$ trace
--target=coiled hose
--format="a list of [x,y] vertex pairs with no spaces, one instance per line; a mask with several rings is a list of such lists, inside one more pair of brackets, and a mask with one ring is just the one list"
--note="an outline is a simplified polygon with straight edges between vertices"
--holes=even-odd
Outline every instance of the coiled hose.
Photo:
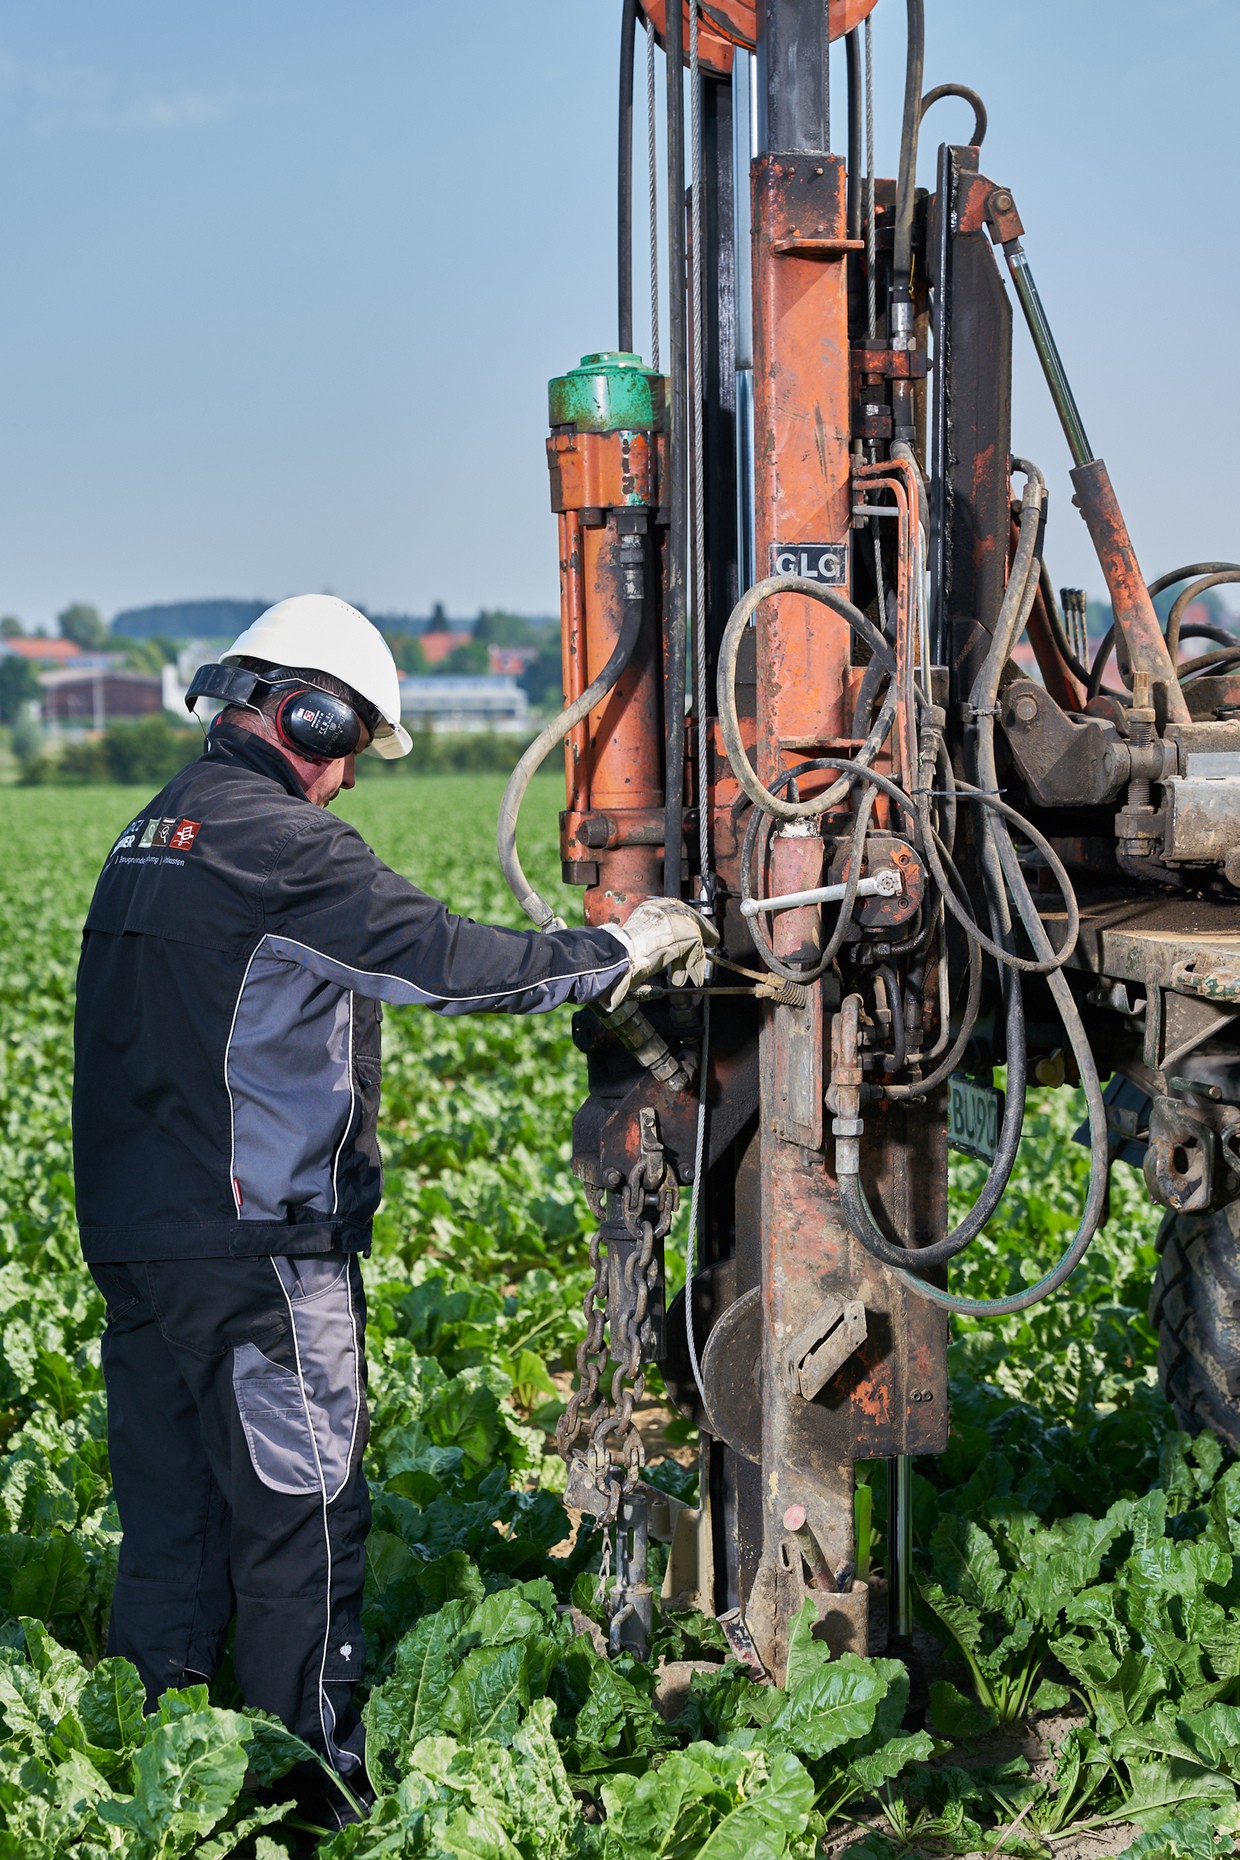
[[[979,1201],[952,1235],[914,1253],[892,1245],[877,1225],[861,1184],[856,1141],[842,1144],[843,1160],[837,1166],[842,1211],[852,1234],[916,1295],[961,1315],[1000,1317],[1027,1309],[1063,1284],[1080,1261],[1096,1233],[1104,1211],[1109,1168],[1108,1134],[1100,1079],[1080,1015],[1062,968],[1076,934],[1075,902],[1067,875],[1056,858],[1052,868],[1069,904],[1069,937],[1058,951],[1053,949],[1020,866],[1006,821],[1015,819],[1045,854],[1054,850],[998,796],[994,736],[995,703],[1002,671],[1032,605],[1041,569],[1033,552],[1045,495],[1041,474],[1022,460],[1012,464],[1027,475],[1019,541],[1007,590],[989,651],[969,699],[976,722],[977,789],[961,783],[957,792],[984,803],[984,864],[992,877],[996,858],[1008,893],[1036,955],[1032,963],[990,938],[983,944],[1010,970],[1032,968],[1046,976],[1076,1059],[1087,1100],[1090,1135],[1090,1180],[1077,1232],[1057,1264],[1035,1284],[1005,1299],[963,1299],[915,1275],[951,1256],[945,1249],[967,1231],[969,1240],[979,1234],[1004,1190],[1017,1149],[1005,1126],[1000,1146],[1007,1168],[1000,1170],[998,1153]],[[923,838],[933,866],[941,858],[929,813],[929,794],[919,794]],[[930,719],[923,745],[922,768],[938,766],[940,713]],[[971,943],[984,935],[956,912]],[[1009,999],[1020,987],[1014,973],[1009,981]],[[951,890],[944,872],[943,895],[951,906]]]
[[[1062,1284],[1082,1258],[1102,1219],[1109,1165],[1106,1121],[1098,1073],[1071,990],[1062,972],[1078,934],[1079,914],[1069,876],[1049,842],[998,795],[993,726],[1002,671],[1028,618],[1043,572],[1035,550],[1046,492],[1037,467],[1013,460],[1026,479],[1017,549],[992,642],[969,699],[975,722],[976,785],[953,782],[942,743],[943,713],[924,704],[914,833],[946,907],[965,931],[971,979],[963,1029],[934,1073],[910,1086],[885,1086],[886,1097],[922,1096],[948,1077],[967,1045],[979,1000],[982,949],[988,951],[1005,971],[1010,1092],[998,1148],[982,1192],[964,1220],[945,1238],[913,1253],[888,1241],[875,1220],[860,1182],[859,1142],[854,1138],[837,1141],[837,1170],[842,1212],[854,1236],[915,1294],[960,1314],[1002,1316],[1026,1309]],[[915,1275],[948,1261],[981,1232],[997,1207],[1010,1178],[1023,1123],[1025,1084],[1024,1018],[1019,975],[1021,971],[1045,975],[1062,1017],[1086,1093],[1091,1141],[1090,1183],[1078,1231],[1058,1263],[1034,1285],[1004,1300],[961,1299]],[[758,779],[741,739],[733,684],[741,634],[761,601],[782,592],[804,594],[833,608],[863,638],[894,690],[895,662],[888,644],[861,612],[837,593],[792,577],[773,577],[751,589],[731,615],[719,657],[719,711],[724,742],[734,775],[758,811],[748,830],[743,868],[748,873],[762,820],[818,817],[860,781],[910,813],[910,795],[861,759],[823,758],[783,773],[772,790]],[[982,806],[982,860],[993,934],[984,933],[965,902],[964,889],[932,816],[933,774],[940,767],[953,810],[958,797]],[[1063,893],[1067,916],[1064,941],[1054,950],[1019,864],[1007,822],[1013,823],[1042,853]],[[794,802],[777,792],[809,767],[840,770],[840,779],[825,794]],[[1012,904],[1035,954],[1023,958],[1011,946]],[[853,900],[846,898],[828,949],[835,956]],[[891,728],[886,703],[865,750],[884,722],[883,742]],[[812,979],[826,966],[822,958],[799,979]],[[870,808],[858,810],[863,824]],[[774,952],[762,948],[769,965]]]

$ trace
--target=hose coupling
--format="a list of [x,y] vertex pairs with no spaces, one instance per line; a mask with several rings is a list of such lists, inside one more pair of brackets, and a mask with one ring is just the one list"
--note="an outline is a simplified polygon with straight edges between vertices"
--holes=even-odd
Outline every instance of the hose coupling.
[[694,1071],[683,1058],[676,1055],[631,997],[611,1012],[600,1014],[600,1019],[624,1044],[643,1068],[650,1071],[659,1082],[679,1091],[689,1090],[694,1081]]
[[860,1030],[861,996],[855,993],[846,996],[832,1022],[831,1039],[831,1081],[826,1097],[827,1107],[833,1111],[832,1134],[835,1140],[836,1177],[860,1175],[860,1140],[864,1132],[864,1122],[861,1115],[863,1074],[860,1052]]

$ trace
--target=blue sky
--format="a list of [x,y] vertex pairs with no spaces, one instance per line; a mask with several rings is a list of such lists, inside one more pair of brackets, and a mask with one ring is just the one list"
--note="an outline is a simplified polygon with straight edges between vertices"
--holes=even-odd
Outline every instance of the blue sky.
[[[613,339],[614,0],[545,0],[537,7],[320,0],[0,0],[0,608],[42,625],[74,598],[115,609],[161,599],[331,588],[380,609],[555,609],[555,547],[543,462],[546,378]],[[981,88],[992,116],[985,167],[1016,192],[1034,265],[1095,445],[1108,459],[1146,570],[1238,549],[1232,445],[1240,403],[1231,351],[1238,279],[1235,100],[1240,12],[1235,0],[929,0],[926,86],[954,77]],[[1046,468],[1053,490],[1050,561],[1057,580],[1100,585],[1079,520],[1069,506],[1064,445],[1018,330],[1016,446]],[[877,12],[880,170],[894,171],[904,7],[881,0]],[[925,177],[940,137],[963,139],[968,113],[949,103],[927,122]]]

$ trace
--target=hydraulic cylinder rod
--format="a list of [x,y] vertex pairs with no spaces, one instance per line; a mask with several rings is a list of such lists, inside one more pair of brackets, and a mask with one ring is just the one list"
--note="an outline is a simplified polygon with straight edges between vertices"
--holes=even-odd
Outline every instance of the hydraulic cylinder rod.
[[1116,625],[1116,651],[1121,673],[1130,685],[1138,673],[1148,675],[1155,687],[1161,687],[1168,722],[1188,723],[1190,713],[1104,461],[1094,455],[1020,236],[1020,224],[1010,192],[996,190],[990,197],[986,213],[992,237],[1001,248],[1073,460],[1072,484],[1111,595]]

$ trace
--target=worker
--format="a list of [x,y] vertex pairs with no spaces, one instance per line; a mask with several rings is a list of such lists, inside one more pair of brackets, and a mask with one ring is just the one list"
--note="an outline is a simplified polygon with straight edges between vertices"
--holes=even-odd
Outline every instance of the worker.
[[[105,861],[86,921],[78,980],[73,1116],[78,1215],[84,1256],[107,1304],[103,1354],[112,1471],[123,1535],[106,1647],[136,1664],[149,1694],[214,1676],[235,1614],[234,1669],[245,1703],[271,1712],[324,1756],[356,1797],[367,1798],[363,1732],[353,1696],[365,1659],[360,1614],[369,1498],[360,1460],[367,1435],[361,1270],[383,1184],[377,1139],[382,1005],[417,1005],[445,1014],[543,1011],[568,1002],[608,1005],[660,970],[700,984],[705,956],[703,922],[681,902],[651,900],[619,928],[513,931],[459,917],[383,864],[354,828],[326,811],[340,789],[352,787],[357,753],[400,758],[413,746],[400,721],[397,669],[382,634],[357,610],[329,596],[296,596],[267,609],[189,689],[223,701],[200,758],[182,770],[125,828]],[[328,1786],[323,1801],[302,1806],[332,1826],[351,1818],[345,1797]]]

